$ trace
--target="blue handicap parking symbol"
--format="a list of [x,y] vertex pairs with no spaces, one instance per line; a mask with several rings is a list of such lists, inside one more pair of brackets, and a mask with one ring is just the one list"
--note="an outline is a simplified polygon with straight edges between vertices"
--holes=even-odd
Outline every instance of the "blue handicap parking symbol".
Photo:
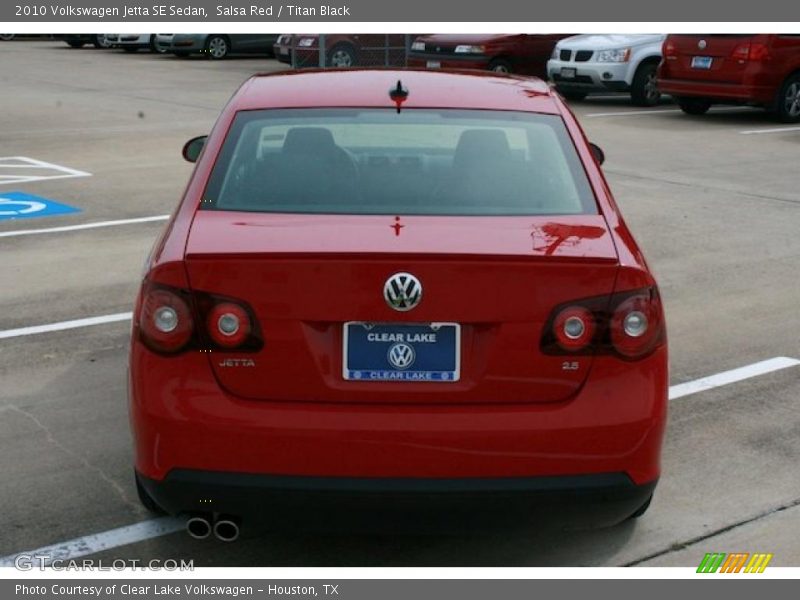
[[61,215],[77,212],[81,212],[79,208],[56,202],[52,200],[21,192],[0,192],[0,221],[5,220],[27,218]]

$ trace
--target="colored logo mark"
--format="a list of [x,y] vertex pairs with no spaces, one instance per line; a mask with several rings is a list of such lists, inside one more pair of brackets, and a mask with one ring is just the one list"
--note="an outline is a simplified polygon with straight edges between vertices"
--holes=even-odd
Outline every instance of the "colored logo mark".
[[699,573],[763,573],[774,555],[770,553],[706,553],[699,565],[696,572]]

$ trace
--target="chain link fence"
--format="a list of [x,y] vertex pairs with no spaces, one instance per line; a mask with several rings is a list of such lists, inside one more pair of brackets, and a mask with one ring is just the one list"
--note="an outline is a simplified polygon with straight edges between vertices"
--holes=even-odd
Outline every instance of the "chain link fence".
[[298,69],[309,68],[384,67],[406,67],[408,53],[415,36],[407,34],[300,34],[290,35],[281,35],[278,41],[278,58]]

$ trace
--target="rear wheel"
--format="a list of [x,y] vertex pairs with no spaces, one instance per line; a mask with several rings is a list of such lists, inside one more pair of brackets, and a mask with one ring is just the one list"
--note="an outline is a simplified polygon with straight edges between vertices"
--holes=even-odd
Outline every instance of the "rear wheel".
[[135,483],[138,497],[141,503],[147,511],[156,515],[163,515],[167,513],[150,497],[150,496],[141,484],[137,475],[135,477]]
[[151,52],[159,54],[163,54],[167,52],[166,48],[158,45],[157,40],[155,35],[151,35],[149,43],[149,48]]
[[655,106],[659,102],[661,94],[658,89],[657,82],[657,63],[653,62],[648,62],[639,66],[635,74],[631,87],[631,96],[633,104],[639,106]]
[[511,63],[507,60],[503,59],[495,59],[491,61],[488,67],[489,70],[496,73],[512,73],[512,67]]
[[790,123],[800,122],[800,72],[788,77],[781,87],[778,93],[775,109],[775,113],[780,121]]
[[226,58],[230,51],[230,45],[226,37],[217,35],[212,35],[207,39],[205,47],[206,53],[209,58],[213,60],[220,60]]
[[354,49],[348,45],[338,45],[332,48],[327,59],[327,66],[337,68],[348,68],[356,65],[356,57]]
[[102,34],[97,35],[93,36],[92,44],[99,49],[106,49],[111,47],[112,45],[107,39],[106,35]]
[[643,504],[632,514],[628,518],[629,520],[638,518],[644,515],[648,509],[650,505],[653,498],[652,493]]
[[0,34],[0,41],[10,41],[14,39],[16,35],[17,34]]
[[678,98],[677,102],[680,108],[684,113],[692,115],[702,115],[706,113],[711,106],[711,101],[701,98]]

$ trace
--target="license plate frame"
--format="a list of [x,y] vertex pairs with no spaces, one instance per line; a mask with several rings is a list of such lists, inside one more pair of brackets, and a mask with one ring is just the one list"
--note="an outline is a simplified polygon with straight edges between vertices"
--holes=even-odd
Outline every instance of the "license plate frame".
[[577,76],[577,69],[572,67],[562,67],[560,72],[560,76],[564,79],[575,79]]
[[441,61],[428,60],[427,62],[426,60],[426,68],[431,69],[437,69],[441,68]]
[[[345,381],[365,382],[432,383],[454,383],[461,379],[461,324],[454,322],[411,323],[350,321],[343,324],[342,335],[342,376]],[[390,358],[393,347],[402,345],[412,348],[409,365],[397,367],[392,361],[403,357]],[[350,342],[358,338],[357,347]],[[376,334],[374,339],[369,340],[369,334]],[[428,338],[431,334],[435,335],[433,341]],[[368,357],[362,354],[368,350]]]
[[710,70],[712,66],[713,62],[713,57],[707,56],[693,56],[691,62],[691,68],[701,70]]

